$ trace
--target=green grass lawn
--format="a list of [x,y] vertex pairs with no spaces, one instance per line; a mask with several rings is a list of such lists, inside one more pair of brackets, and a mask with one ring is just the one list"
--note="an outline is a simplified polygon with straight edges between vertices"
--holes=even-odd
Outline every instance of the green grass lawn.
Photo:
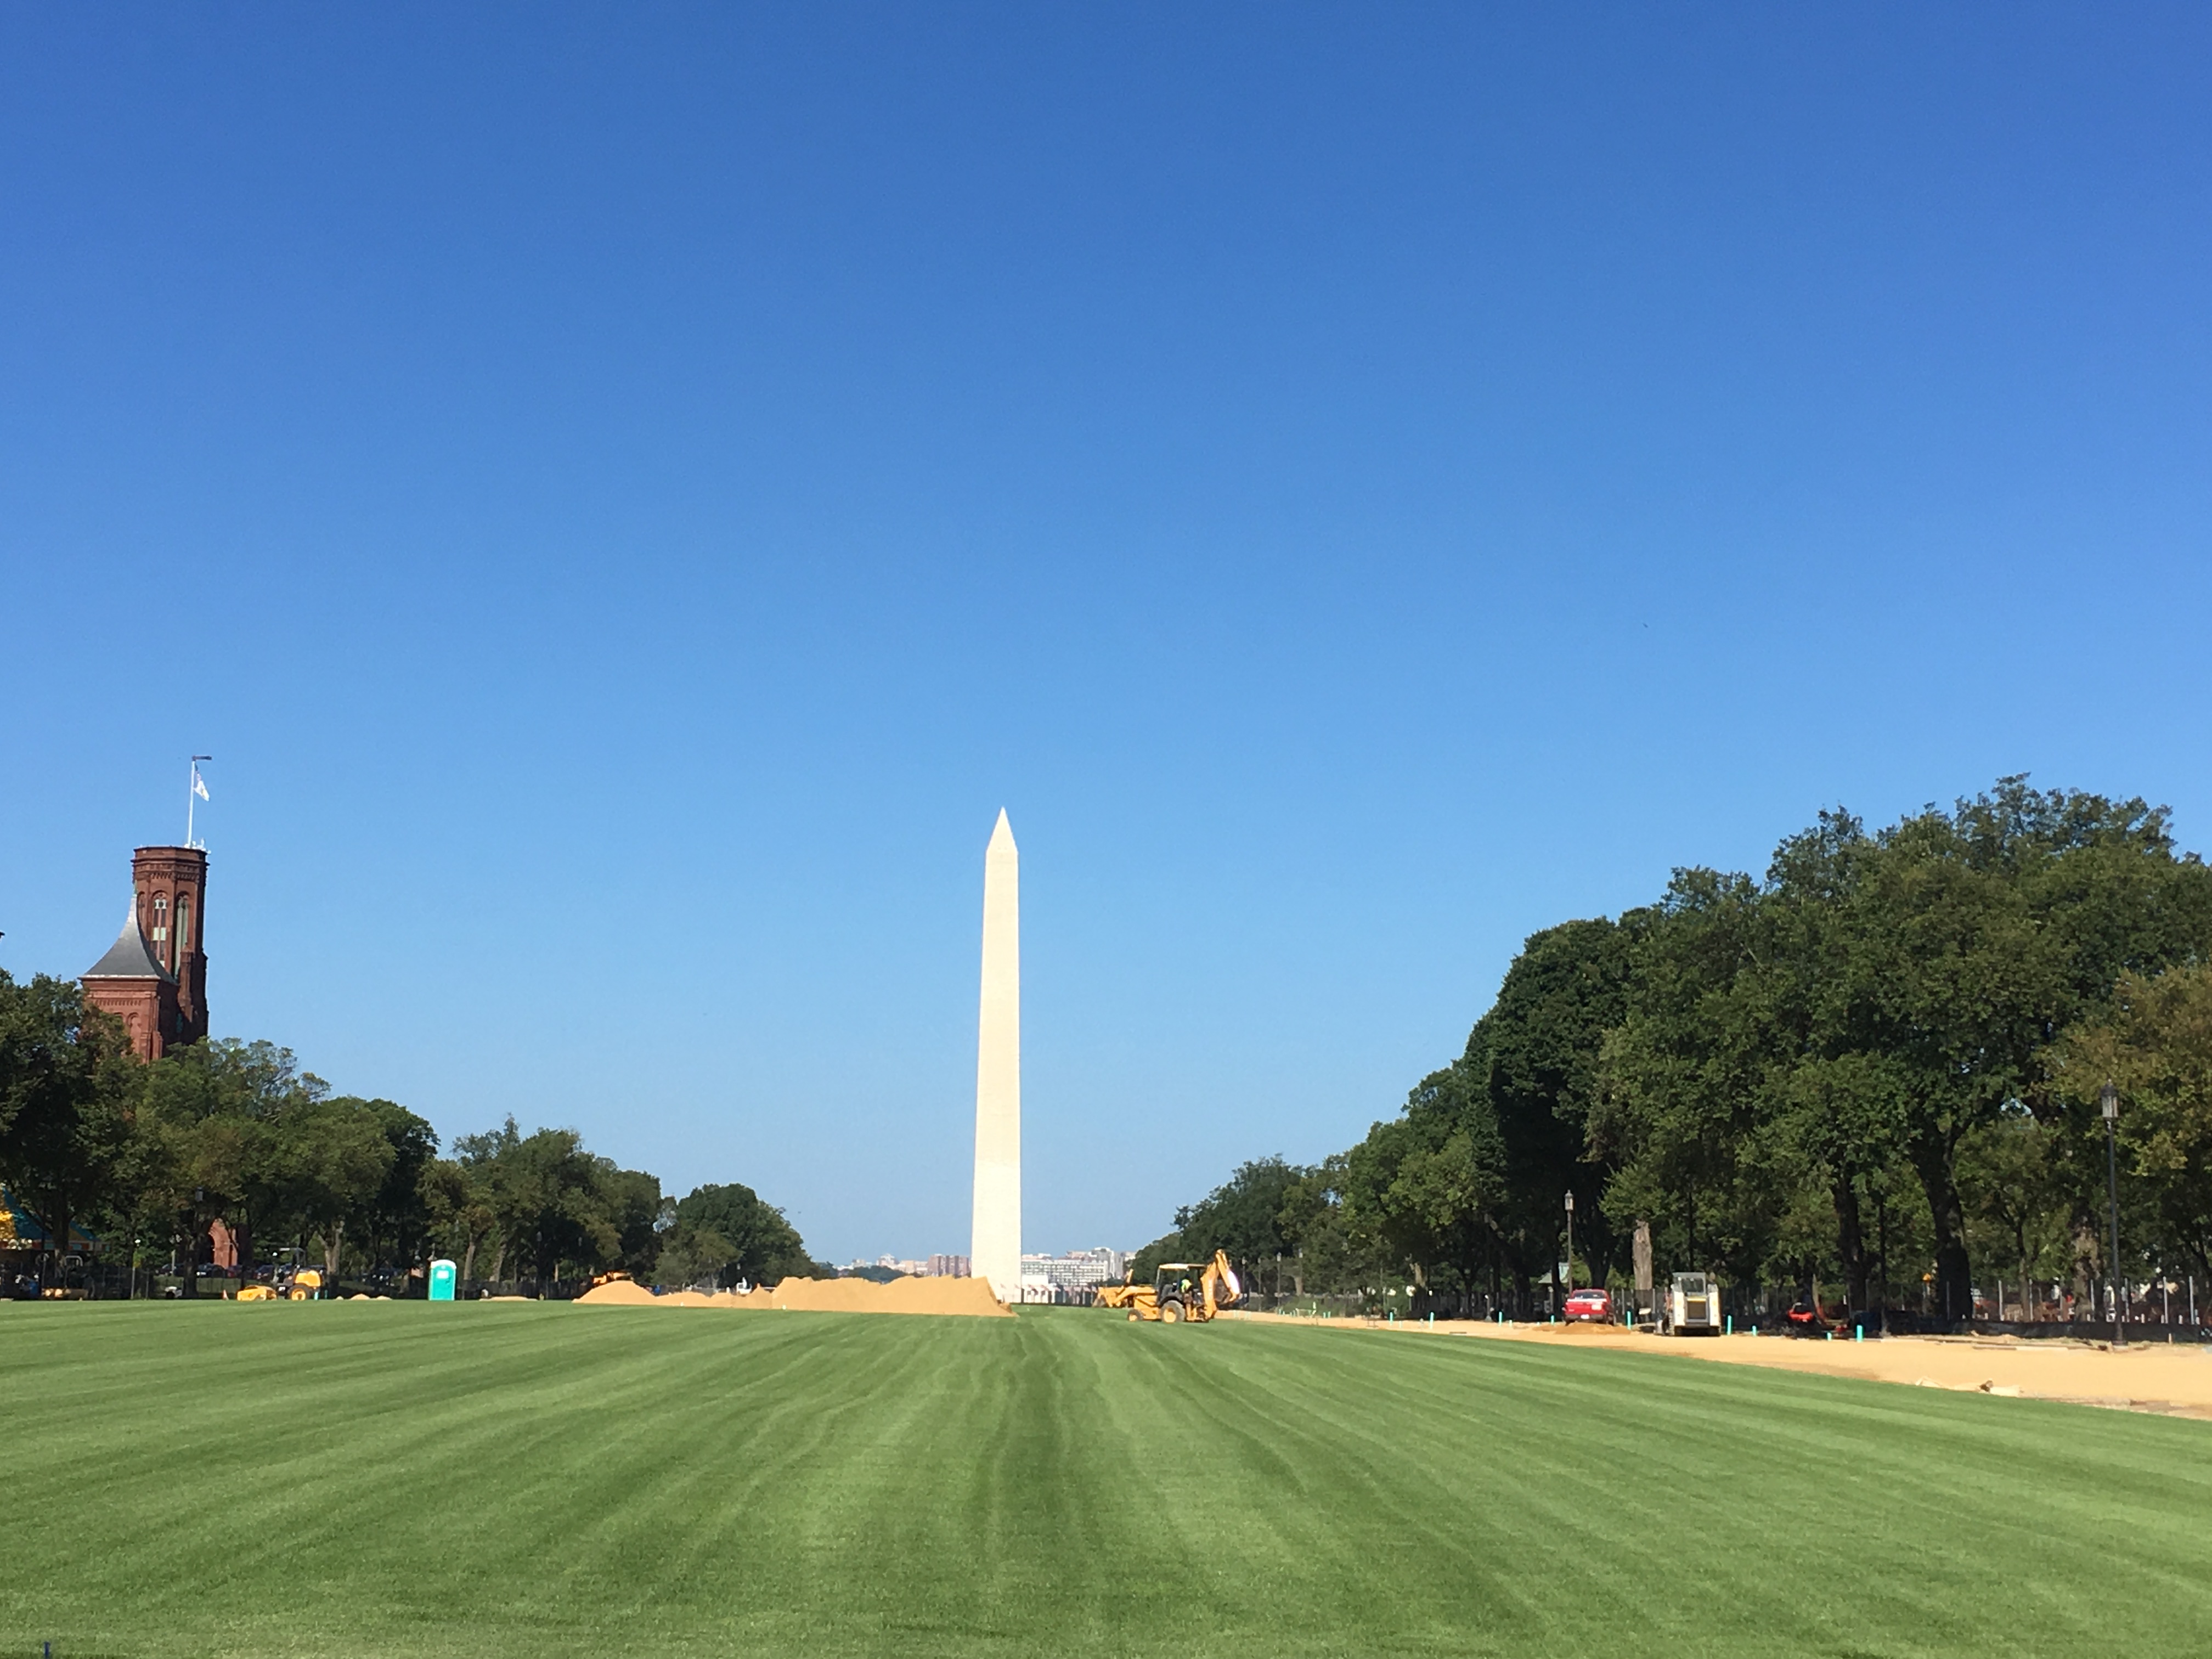
[[0,1305],[7,1569],[0,1577],[0,1655],[2202,1655],[2212,1650],[2212,1425],[1557,1346],[1237,1323],[1164,1328],[1087,1310],[1031,1310],[1011,1321],[497,1305]]

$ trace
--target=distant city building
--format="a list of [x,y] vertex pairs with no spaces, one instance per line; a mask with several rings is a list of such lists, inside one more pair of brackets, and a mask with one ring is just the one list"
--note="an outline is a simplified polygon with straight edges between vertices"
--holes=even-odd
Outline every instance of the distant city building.
[[901,1275],[924,1276],[928,1273],[928,1263],[925,1260],[896,1258],[886,1254],[871,1261],[856,1259],[846,1268],[840,1270],[848,1275],[864,1268],[875,1272],[884,1271]]
[[1089,1303],[1098,1286],[1122,1281],[1133,1253],[1100,1248],[1058,1255],[1025,1254],[1022,1258],[1022,1301],[1025,1303]]
[[1057,1255],[1030,1254],[1022,1256],[1024,1278],[1038,1278],[1066,1288],[1085,1288],[1122,1280],[1132,1253],[1102,1248],[1073,1251]]
[[922,1270],[926,1276],[965,1278],[970,1276],[970,1257],[966,1255],[930,1255]]

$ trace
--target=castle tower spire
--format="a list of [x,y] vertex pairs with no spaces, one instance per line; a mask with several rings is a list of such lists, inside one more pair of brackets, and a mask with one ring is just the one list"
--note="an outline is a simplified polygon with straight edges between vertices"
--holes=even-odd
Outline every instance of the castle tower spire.
[[176,981],[159,957],[140,924],[142,896],[134,890],[122,929],[113,945],[82,977],[87,1006],[122,1020],[134,1050],[145,1060],[157,1060],[175,1041],[179,1024]]

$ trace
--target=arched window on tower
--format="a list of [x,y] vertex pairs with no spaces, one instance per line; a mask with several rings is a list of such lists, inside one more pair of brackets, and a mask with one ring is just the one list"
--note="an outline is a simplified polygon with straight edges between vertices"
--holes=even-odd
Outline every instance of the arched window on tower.
[[178,961],[180,965],[193,948],[191,929],[192,918],[191,899],[181,896],[176,904],[175,943]]
[[168,902],[167,896],[156,896],[152,905],[154,925],[151,930],[151,937],[157,956],[166,967],[171,965],[171,954],[169,947]]

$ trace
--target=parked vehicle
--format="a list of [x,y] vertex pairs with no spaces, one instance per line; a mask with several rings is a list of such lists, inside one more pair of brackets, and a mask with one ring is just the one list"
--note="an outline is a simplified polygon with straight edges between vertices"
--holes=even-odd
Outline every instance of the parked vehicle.
[[1565,1298],[1564,1317],[1567,1323],[1582,1322],[1611,1323],[1615,1315],[1609,1290],[1597,1288],[1575,1290]]
[[1835,1328],[1822,1314],[1816,1303],[1801,1297],[1785,1314],[1786,1330],[1793,1337],[1827,1338]]
[[1719,1335],[1723,1328],[1718,1285],[1709,1274],[1699,1273],[1679,1273],[1673,1275],[1670,1287],[1668,1329],[1673,1335]]

